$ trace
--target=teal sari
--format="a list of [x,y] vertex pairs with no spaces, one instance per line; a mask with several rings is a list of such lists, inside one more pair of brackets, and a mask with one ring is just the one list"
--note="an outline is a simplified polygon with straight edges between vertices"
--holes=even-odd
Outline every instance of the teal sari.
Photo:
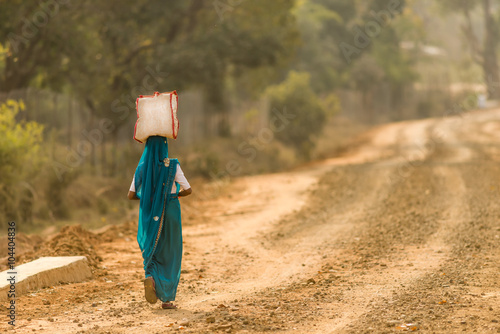
[[135,173],[135,182],[136,194],[140,201],[139,217],[137,239],[142,253],[145,277],[153,277],[157,296],[162,302],[175,300],[176,292],[180,277],[182,254],[183,249],[180,206],[178,198],[179,184],[175,194],[170,194],[173,185],[178,164],[178,159],[168,159],[168,143],[165,137],[154,136],[148,139]]

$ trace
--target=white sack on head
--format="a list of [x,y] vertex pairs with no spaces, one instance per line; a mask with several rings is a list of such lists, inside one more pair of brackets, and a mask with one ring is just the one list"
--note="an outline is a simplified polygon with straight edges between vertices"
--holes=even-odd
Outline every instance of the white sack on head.
[[136,122],[134,134],[134,139],[144,144],[149,136],[161,136],[169,138],[176,139],[179,127],[179,122],[177,116],[178,95],[176,91],[172,92],[161,93],[155,92],[155,95],[147,96],[141,96],[136,100],[137,116],[138,118]]

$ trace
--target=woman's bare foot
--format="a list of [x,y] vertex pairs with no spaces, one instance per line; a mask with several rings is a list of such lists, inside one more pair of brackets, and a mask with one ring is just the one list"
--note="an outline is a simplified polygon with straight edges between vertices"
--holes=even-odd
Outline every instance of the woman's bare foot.
[[162,309],[177,309],[177,306],[172,303],[168,301],[167,302],[163,302],[162,305]]

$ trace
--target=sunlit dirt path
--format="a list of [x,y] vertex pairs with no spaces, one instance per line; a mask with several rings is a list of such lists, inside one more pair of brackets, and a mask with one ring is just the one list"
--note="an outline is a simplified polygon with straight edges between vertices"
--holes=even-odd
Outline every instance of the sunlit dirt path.
[[[291,172],[233,179],[226,189],[237,189],[213,199],[201,201],[193,197],[187,205],[190,209],[183,219],[184,257],[177,301],[179,310],[166,311],[144,302],[142,286],[142,261],[134,235],[128,230],[96,245],[96,252],[103,259],[93,281],[47,288],[19,298],[16,333],[160,333],[174,331],[197,333],[258,333],[262,332],[305,333],[398,333],[404,331],[427,333],[500,333],[500,110],[488,110],[452,117],[395,123],[379,127],[364,135],[364,141],[341,157],[312,164]],[[8,328],[5,321],[0,330]]]

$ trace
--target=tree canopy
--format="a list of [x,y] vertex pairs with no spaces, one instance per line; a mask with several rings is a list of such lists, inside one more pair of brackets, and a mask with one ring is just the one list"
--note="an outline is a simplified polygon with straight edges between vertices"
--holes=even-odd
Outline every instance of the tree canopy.
[[213,3],[199,0],[181,1],[96,1],[74,2],[55,0],[40,3],[36,1],[19,1],[0,3],[0,32],[7,37],[0,42],[3,51],[0,68],[0,91],[8,91],[29,86],[47,87],[53,90],[68,90],[81,98],[95,115],[110,117],[118,127],[131,114],[137,95],[196,86],[203,88],[210,102],[217,108],[224,108],[223,86],[230,67],[235,73],[266,66],[278,66],[292,54],[297,41],[297,33],[291,9],[294,1],[280,0],[269,3],[263,0],[242,2],[230,7],[217,8],[217,2]]

